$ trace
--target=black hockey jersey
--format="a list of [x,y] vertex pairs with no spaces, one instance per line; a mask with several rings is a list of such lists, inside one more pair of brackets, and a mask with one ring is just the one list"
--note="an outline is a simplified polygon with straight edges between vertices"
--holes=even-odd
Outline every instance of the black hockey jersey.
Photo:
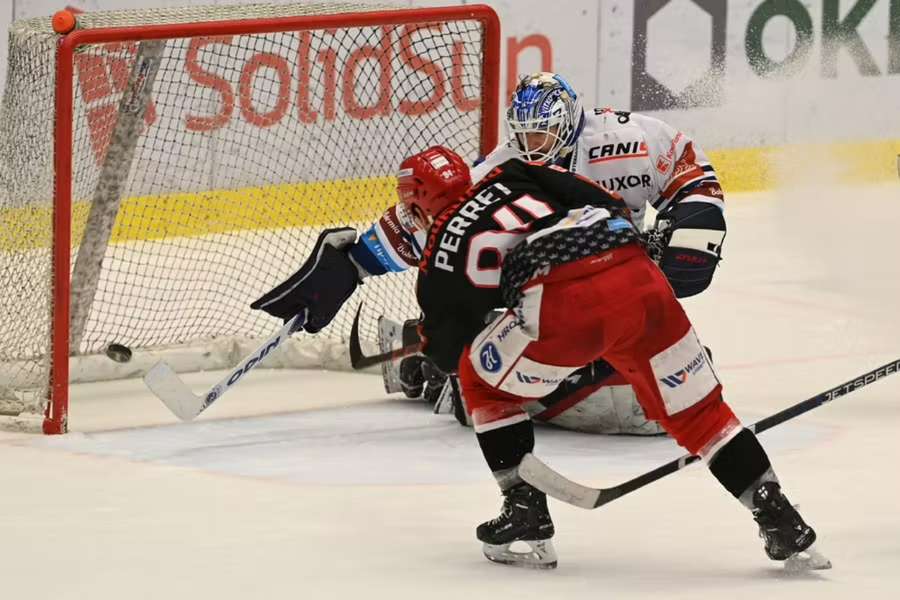
[[623,217],[628,211],[620,197],[589,180],[556,167],[529,164],[513,159],[500,165],[466,193],[460,201],[440,214],[431,227],[421,261],[417,285],[417,298],[424,315],[420,330],[425,342],[424,352],[445,372],[455,371],[461,352],[484,327],[486,317],[491,310],[505,306],[500,284],[504,258],[511,249],[550,230],[577,229],[614,217],[637,236],[632,224]]

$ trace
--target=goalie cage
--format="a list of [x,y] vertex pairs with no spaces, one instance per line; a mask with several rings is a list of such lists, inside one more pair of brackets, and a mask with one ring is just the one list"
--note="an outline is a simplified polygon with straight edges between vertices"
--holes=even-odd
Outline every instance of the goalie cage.
[[[50,18],[20,20],[11,26],[8,78],[0,118],[0,412],[5,426],[40,423],[45,434],[67,431],[68,383],[140,375],[165,352],[165,359],[179,371],[228,367],[276,325],[269,316],[249,310],[248,303],[301,265],[322,227],[369,225],[395,200],[393,172],[405,156],[435,144],[446,144],[471,161],[497,143],[499,52],[499,23],[493,9],[478,5],[407,10],[343,3],[297,5],[220,6],[87,13],[78,15],[77,29],[63,37],[53,32]],[[301,336],[268,366],[342,366],[353,313],[350,302],[318,336]],[[399,318],[416,317],[412,272],[367,280],[361,291],[370,310]],[[117,364],[102,353],[111,342],[134,350],[131,362]],[[374,315],[361,333],[374,349]]]

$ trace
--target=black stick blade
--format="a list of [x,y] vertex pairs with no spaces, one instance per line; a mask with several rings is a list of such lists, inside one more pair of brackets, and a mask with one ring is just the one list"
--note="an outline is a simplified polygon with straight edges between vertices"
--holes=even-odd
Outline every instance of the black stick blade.
[[359,321],[362,307],[362,303],[360,303],[353,322],[350,335],[349,346],[350,359],[351,365],[354,370],[358,370],[416,353],[420,350],[422,345],[421,342],[412,344],[384,353],[371,356],[365,356],[362,350],[359,335]]

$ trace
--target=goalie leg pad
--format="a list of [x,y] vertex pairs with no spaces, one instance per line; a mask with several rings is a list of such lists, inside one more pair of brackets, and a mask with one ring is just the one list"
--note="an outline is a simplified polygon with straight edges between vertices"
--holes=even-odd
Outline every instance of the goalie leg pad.
[[[387,393],[393,393],[401,391],[409,398],[417,398],[422,396],[431,371],[424,368],[427,360],[421,353],[410,356],[383,362],[381,368],[384,385]],[[419,319],[406,320],[402,325],[384,316],[380,316],[378,320],[378,344],[381,352],[385,353],[420,342],[416,329]],[[433,395],[438,391],[432,390]]]
[[[401,339],[401,332],[402,326],[398,323],[384,316],[378,317],[378,344],[381,353],[386,353],[400,347],[395,343]],[[403,389],[400,381],[399,366],[401,361],[397,360],[391,360],[381,363],[381,369],[385,390],[388,394],[398,392]]]
[[631,386],[627,385],[616,385],[594,384],[573,393],[572,397],[565,400],[572,403],[558,405],[547,410],[533,414],[534,419],[562,428],[586,433],[610,435],[658,435],[667,433],[659,423],[646,418]]
[[534,419],[559,427],[571,430],[597,434],[650,435],[666,434],[657,422],[647,419],[632,387],[604,361],[600,360],[574,372],[553,392],[538,401],[525,406]]

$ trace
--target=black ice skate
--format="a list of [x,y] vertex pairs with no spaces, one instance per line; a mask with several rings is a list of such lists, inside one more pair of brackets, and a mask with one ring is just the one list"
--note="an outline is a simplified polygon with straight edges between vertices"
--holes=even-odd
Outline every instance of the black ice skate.
[[[478,539],[484,543],[483,548],[484,555],[491,561],[515,566],[548,569],[557,567],[557,556],[551,540],[554,533],[554,526],[547,508],[546,495],[530,485],[523,482],[503,492],[504,502],[500,516],[478,526],[476,533]],[[530,551],[518,551],[511,549],[512,544],[519,542],[528,546]]]
[[753,515],[760,528],[760,537],[764,540],[766,553],[771,560],[785,561],[785,567],[790,570],[817,569],[830,569],[832,563],[814,548],[816,533],[802,518],[781,491],[780,485],[776,482],[770,481],[762,484],[755,492],[753,498],[754,509]]

